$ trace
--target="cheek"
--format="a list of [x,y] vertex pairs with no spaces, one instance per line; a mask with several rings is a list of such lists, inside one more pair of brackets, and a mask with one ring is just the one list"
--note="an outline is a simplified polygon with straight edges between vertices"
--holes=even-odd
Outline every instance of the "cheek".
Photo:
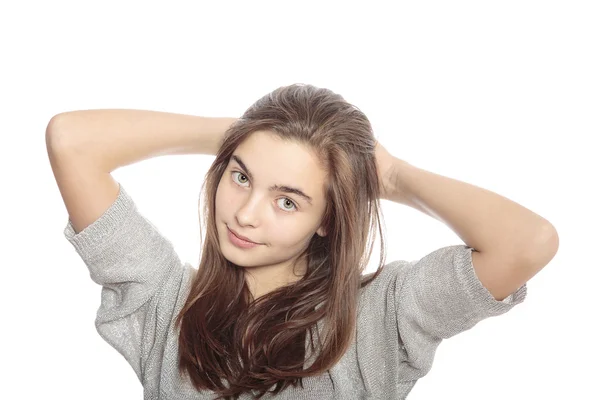
[[298,220],[292,220],[281,223],[275,222],[272,226],[270,237],[273,238],[273,243],[283,246],[292,246],[290,247],[302,246],[312,238],[313,232],[307,232],[307,226],[303,226]]
[[215,213],[218,215],[222,215],[227,212],[227,210],[231,208],[233,197],[226,186],[222,181],[218,186],[215,198]]

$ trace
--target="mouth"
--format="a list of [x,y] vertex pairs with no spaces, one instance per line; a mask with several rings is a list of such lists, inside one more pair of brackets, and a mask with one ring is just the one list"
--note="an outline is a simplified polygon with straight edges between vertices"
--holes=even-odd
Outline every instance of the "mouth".
[[240,235],[236,232],[231,229],[226,225],[229,232],[235,236],[235,237],[244,242],[251,244],[258,245],[262,244],[263,243],[258,243],[251,240],[245,237]]

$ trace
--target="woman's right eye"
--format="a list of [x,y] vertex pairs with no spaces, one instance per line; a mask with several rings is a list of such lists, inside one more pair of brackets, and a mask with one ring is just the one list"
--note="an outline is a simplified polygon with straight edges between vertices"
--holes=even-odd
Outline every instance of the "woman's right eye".
[[[234,174],[239,174],[238,176],[244,177],[244,178],[246,181],[247,182],[248,181],[246,176],[241,173],[238,171],[234,171],[233,170],[232,175],[234,175],[234,178],[233,178],[235,182],[239,184],[239,180],[236,178]],[[245,182],[241,182],[244,183],[245,183]]]

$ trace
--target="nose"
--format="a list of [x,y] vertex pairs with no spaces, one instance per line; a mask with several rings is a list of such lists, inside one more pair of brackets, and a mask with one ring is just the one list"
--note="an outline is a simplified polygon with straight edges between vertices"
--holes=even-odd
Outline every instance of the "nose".
[[260,218],[259,219],[260,209],[261,203],[259,199],[255,197],[249,196],[249,198],[237,212],[235,217],[240,226],[247,226],[258,227]]

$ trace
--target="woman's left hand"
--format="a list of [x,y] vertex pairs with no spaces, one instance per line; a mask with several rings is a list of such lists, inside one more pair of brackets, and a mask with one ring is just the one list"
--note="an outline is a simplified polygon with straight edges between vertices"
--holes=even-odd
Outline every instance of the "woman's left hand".
[[408,170],[415,167],[405,161],[393,156],[377,141],[375,149],[376,158],[379,177],[380,198],[396,202],[414,207],[413,197],[409,193],[408,189],[403,183],[403,177]]
[[377,141],[375,149],[375,153],[376,159],[379,178],[380,198],[387,199],[390,192],[389,185],[390,178],[390,174],[392,173],[394,157]]

